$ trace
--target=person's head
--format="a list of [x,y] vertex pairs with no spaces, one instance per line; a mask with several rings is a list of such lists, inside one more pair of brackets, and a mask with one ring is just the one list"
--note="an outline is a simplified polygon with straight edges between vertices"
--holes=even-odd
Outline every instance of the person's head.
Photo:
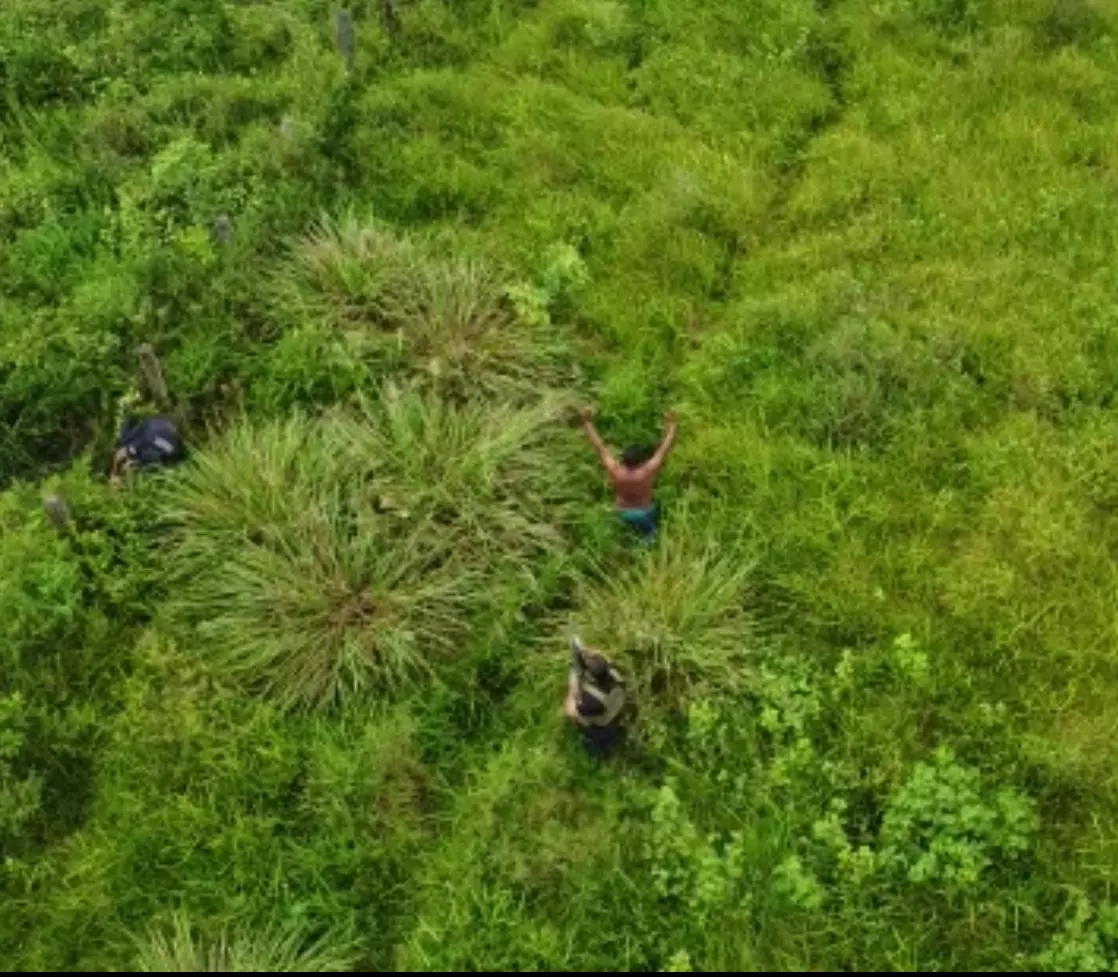
[[582,659],[588,673],[595,681],[602,681],[608,678],[610,674],[610,667],[606,657],[599,652],[588,650],[583,653]]
[[639,468],[652,458],[653,450],[646,445],[630,444],[623,451],[621,455],[621,461],[624,467],[631,469],[635,469]]

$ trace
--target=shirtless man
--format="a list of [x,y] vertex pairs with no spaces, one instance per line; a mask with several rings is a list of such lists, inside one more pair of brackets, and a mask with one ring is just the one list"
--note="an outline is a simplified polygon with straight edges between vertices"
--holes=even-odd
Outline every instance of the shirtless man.
[[593,411],[588,407],[578,411],[581,425],[608,475],[615,494],[615,505],[619,518],[638,533],[647,545],[653,540],[657,526],[657,511],[652,499],[652,485],[675,439],[678,418],[673,410],[665,414],[666,430],[658,447],[653,452],[634,444],[625,448],[619,461],[614,457],[593,426]]

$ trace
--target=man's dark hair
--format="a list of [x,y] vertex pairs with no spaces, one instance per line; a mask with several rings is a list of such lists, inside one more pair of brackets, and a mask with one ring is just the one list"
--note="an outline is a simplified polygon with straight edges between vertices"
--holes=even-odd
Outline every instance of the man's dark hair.
[[587,672],[592,677],[593,683],[606,692],[610,692],[615,684],[609,663],[605,656],[595,652],[589,652],[584,655],[583,659]]
[[650,460],[654,452],[653,449],[645,445],[631,444],[624,449],[621,455],[621,462],[627,468],[634,469],[640,467]]

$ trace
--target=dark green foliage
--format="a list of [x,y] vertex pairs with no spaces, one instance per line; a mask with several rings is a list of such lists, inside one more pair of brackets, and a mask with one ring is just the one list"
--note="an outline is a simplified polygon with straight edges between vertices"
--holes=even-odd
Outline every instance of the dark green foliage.
[[1035,5],[1033,28],[1037,43],[1044,50],[1048,51],[1075,45],[1087,46],[1111,35],[1112,22],[1108,21],[1104,5],[1085,0],[1046,0]]
[[128,668],[127,645],[158,599],[151,544],[144,536],[153,532],[151,512],[143,493],[126,502],[76,472],[61,483],[70,517],[65,527],[51,525],[33,490],[22,486],[0,496],[0,602],[4,608],[0,694],[4,707],[2,786],[4,816],[0,848],[7,857],[25,854],[79,827],[90,799],[95,747],[100,737],[99,723],[113,710],[113,692]]

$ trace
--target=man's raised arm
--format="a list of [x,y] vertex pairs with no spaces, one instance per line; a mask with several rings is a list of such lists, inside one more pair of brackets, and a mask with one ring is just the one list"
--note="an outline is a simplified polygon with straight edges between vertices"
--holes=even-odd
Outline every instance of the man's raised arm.
[[644,470],[656,474],[662,465],[675,440],[678,423],[676,414],[673,409],[665,413],[666,430],[662,439],[654,454],[644,466]]
[[579,412],[579,419],[582,427],[588,439],[594,448],[603,467],[609,472],[613,472],[617,466],[617,462],[592,424],[593,411],[589,408],[581,408]]

